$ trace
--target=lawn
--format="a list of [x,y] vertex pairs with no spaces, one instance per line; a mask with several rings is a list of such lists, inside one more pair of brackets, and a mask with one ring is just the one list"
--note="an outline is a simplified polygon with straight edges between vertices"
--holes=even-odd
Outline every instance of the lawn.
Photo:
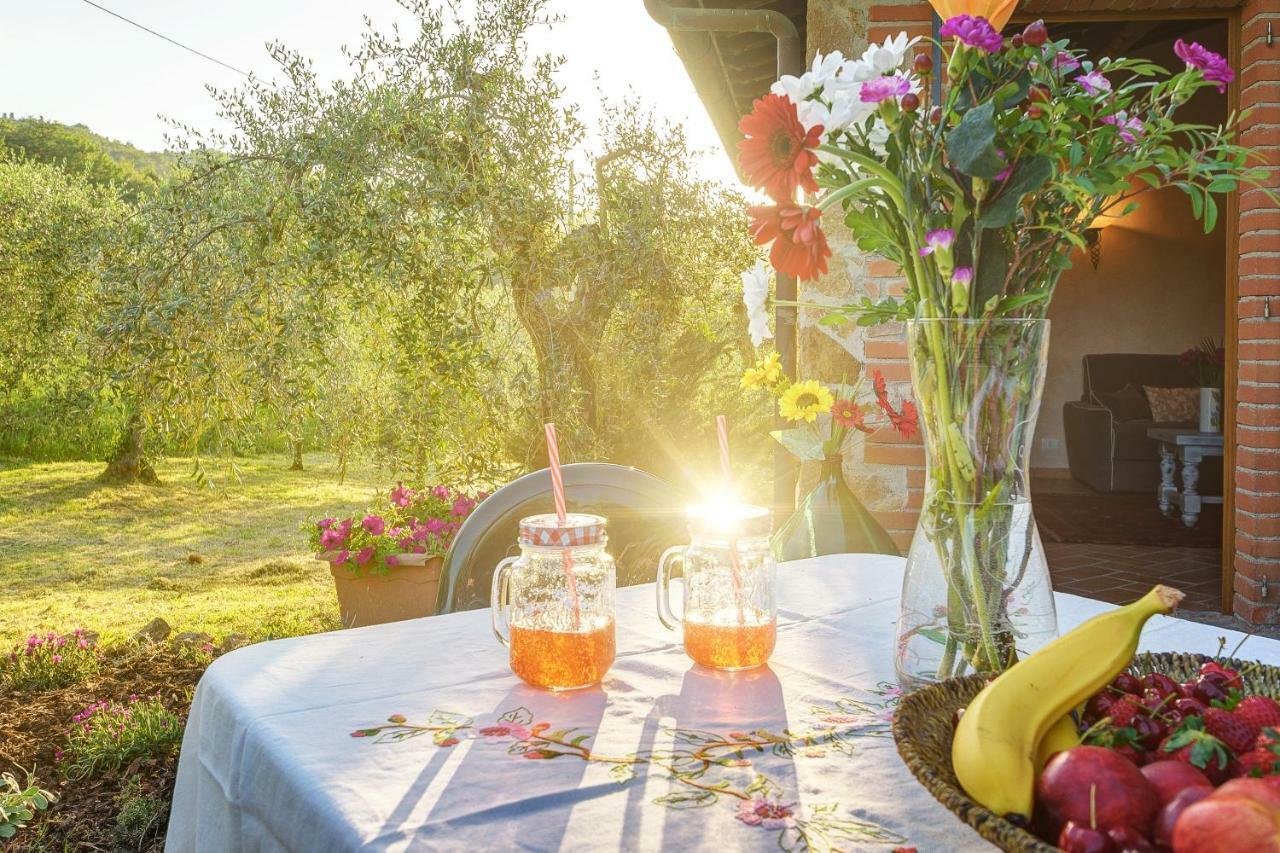
[[201,488],[193,481],[191,460],[173,459],[156,464],[163,485],[108,486],[95,480],[103,465],[92,462],[46,463],[0,462],[0,648],[8,648],[34,630],[69,630],[78,626],[100,632],[105,642],[129,637],[156,616],[165,619],[177,631],[207,632],[219,641],[232,632],[258,639],[338,628],[337,605],[327,567],[307,553],[299,525],[323,515],[351,514],[363,508],[385,484],[364,471],[339,482],[330,456],[308,455],[304,471],[290,471],[284,456],[236,460],[238,476],[224,463],[213,464],[214,485]]

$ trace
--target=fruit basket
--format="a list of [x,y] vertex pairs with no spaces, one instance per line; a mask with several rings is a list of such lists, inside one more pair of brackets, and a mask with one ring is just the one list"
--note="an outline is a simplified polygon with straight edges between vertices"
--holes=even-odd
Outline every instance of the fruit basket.
[[[956,711],[968,705],[987,682],[988,676],[976,675],[952,679],[920,689],[904,697],[898,706],[893,724],[893,733],[899,753],[912,772],[934,797],[986,839],[1006,851],[1021,853],[1058,853],[1059,848],[974,802],[961,789],[953,770],[951,758],[953,723]],[[1144,653],[1136,656],[1129,670],[1140,676],[1154,671],[1163,673],[1178,681],[1191,678],[1209,657],[1185,653]],[[1245,692],[1275,697],[1280,696],[1280,668],[1247,661],[1219,659],[1223,665],[1241,672]]]

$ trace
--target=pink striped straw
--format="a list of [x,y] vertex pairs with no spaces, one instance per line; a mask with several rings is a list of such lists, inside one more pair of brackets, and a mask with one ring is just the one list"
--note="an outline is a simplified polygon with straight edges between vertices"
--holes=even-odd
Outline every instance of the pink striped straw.
[[[730,460],[728,440],[727,423],[725,416],[721,414],[716,416],[716,421],[720,460],[723,475],[727,489],[732,489],[733,480]],[[744,621],[741,573],[738,551],[735,537],[728,540],[735,592],[735,596],[738,602],[739,620],[741,625]]]
[[[566,525],[567,513],[563,481],[558,450],[556,431],[554,423],[545,423],[545,432],[555,508],[559,523],[562,527]],[[563,565],[573,609],[573,621],[575,631],[580,629],[580,602],[577,588],[576,575],[573,570],[570,552],[567,548],[563,552]]]

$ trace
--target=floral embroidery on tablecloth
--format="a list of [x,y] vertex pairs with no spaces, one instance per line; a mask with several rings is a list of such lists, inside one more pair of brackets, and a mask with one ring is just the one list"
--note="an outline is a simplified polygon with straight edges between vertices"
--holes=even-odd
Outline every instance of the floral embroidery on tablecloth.
[[860,738],[889,738],[893,712],[902,693],[898,687],[884,681],[869,692],[880,698],[875,702],[846,697],[810,706],[803,729],[774,732],[764,729],[721,732],[683,727],[664,729],[673,741],[672,747],[611,756],[593,751],[590,743],[594,733],[578,727],[556,728],[549,722],[535,721],[533,712],[523,706],[503,712],[490,724],[477,727],[474,718],[436,710],[422,724],[410,723],[404,715],[392,714],[385,724],[355,730],[350,735],[377,743],[400,742],[429,734],[439,748],[457,745],[460,736],[473,736],[490,745],[505,745],[509,755],[527,760],[576,759],[610,767],[609,776],[620,785],[628,784],[641,769],[660,769],[676,784],[671,791],[654,799],[654,803],[672,809],[690,810],[727,803],[743,827],[776,833],[780,849],[787,851],[837,851],[848,843],[901,845],[905,838],[874,823],[854,817],[837,802],[801,807],[773,778],[757,769],[753,760],[765,754],[788,759],[825,759],[836,753],[852,756]]

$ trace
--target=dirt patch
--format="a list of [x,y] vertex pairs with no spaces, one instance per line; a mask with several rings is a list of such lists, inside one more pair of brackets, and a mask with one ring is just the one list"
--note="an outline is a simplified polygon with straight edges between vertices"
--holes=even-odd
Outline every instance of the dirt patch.
[[99,699],[126,702],[130,696],[155,696],[185,720],[194,688],[212,656],[168,644],[125,644],[106,650],[99,671],[81,683],[43,692],[0,692],[0,771],[11,770],[24,779],[23,770],[34,768],[38,785],[56,794],[57,801],[17,835],[6,850],[26,851],[45,850],[159,850],[163,845],[163,831],[176,772],[177,753],[138,760],[123,768],[78,781],[67,780],[59,768],[58,751],[66,746],[65,734],[75,714]]

